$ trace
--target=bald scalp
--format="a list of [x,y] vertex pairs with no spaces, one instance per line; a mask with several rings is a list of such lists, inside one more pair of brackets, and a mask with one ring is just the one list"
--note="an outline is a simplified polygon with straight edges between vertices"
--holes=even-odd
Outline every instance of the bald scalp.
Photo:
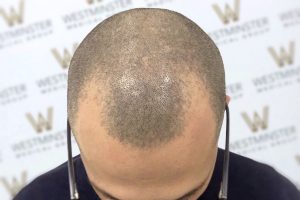
[[87,86],[92,82],[99,87],[99,94],[102,93],[100,101],[105,106],[101,113],[103,121],[99,122],[106,129],[107,133],[121,142],[139,148],[150,148],[167,142],[183,132],[184,126],[185,112],[189,107],[189,103],[192,94],[188,93],[189,83],[188,77],[192,74],[199,82],[199,88],[205,88],[209,95],[210,102],[216,118],[216,131],[220,129],[223,118],[223,113],[225,105],[225,80],[223,63],[218,49],[206,33],[193,22],[181,14],[166,9],[148,8],[142,8],[125,11],[112,16],[97,25],[83,40],[75,52],[70,64],[68,78],[68,116],[72,128],[75,126],[80,100],[87,96],[88,92]]

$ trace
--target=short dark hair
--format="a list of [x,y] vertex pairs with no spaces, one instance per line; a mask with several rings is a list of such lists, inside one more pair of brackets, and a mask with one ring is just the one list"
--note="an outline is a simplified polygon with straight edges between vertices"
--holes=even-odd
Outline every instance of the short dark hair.
[[186,92],[189,86],[185,77],[193,74],[209,94],[210,105],[215,113],[217,130],[219,132],[223,119],[225,104],[225,79],[223,62],[219,50],[207,34],[191,20],[179,13],[165,9],[151,8],[139,8],[129,10],[113,15],[96,26],[83,40],[75,52],[70,64],[68,78],[68,116],[71,126],[75,123],[80,99],[84,98],[86,91],[86,85],[93,81],[105,95],[101,100],[104,105],[104,109],[101,113],[103,119],[102,124],[110,135],[122,142],[140,148],[152,147],[167,142],[183,132],[185,112],[189,106],[191,95]]

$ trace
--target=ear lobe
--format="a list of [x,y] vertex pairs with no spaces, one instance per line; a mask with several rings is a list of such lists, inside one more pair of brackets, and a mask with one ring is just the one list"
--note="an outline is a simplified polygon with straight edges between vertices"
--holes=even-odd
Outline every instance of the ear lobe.
[[226,96],[226,104],[228,105],[231,99],[231,97],[227,95]]

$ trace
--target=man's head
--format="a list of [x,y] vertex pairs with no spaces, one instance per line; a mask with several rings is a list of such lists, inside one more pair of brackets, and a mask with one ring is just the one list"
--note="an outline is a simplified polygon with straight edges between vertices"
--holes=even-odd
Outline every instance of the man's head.
[[195,23],[178,13],[163,9],[133,9],[115,15],[103,21],[90,32],[77,49],[70,64],[68,86],[68,116],[74,134],[78,143],[88,176],[97,194],[103,199],[107,198],[106,192],[121,200],[150,199],[178,199],[190,191],[194,190],[191,198],[198,196],[204,191],[211,177],[216,156],[217,148],[217,140],[222,122],[225,105],[225,84],[224,69],[220,53],[215,45],[205,32],[198,27]]

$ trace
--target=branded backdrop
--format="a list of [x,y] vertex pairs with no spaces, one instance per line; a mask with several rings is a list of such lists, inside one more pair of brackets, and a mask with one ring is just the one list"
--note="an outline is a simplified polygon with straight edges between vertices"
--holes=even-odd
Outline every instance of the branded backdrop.
[[[77,46],[87,33],[97,24],[114,13],[136,7],[160,7],[178,11],[193,20],[208,33],[218,46],[224,59],[227,84],[227,93],[233,98],[230,104],[231,112],[231,138],[230,147],[232,151],[268,164],[290,179],[299,187],[300,183],[300,46],[300,1],[293,0],[183,0],[59,0],[0,0],[0,7],[0,196],[1,200],[9,200],[25,185],[42,173],[62,163],[67,159],[66,146],[66,102],[67,72],[70,59]],[[224,142],[224,128],[220,140],[220,148]],[[74,155],[79,153],[74,141]]]

